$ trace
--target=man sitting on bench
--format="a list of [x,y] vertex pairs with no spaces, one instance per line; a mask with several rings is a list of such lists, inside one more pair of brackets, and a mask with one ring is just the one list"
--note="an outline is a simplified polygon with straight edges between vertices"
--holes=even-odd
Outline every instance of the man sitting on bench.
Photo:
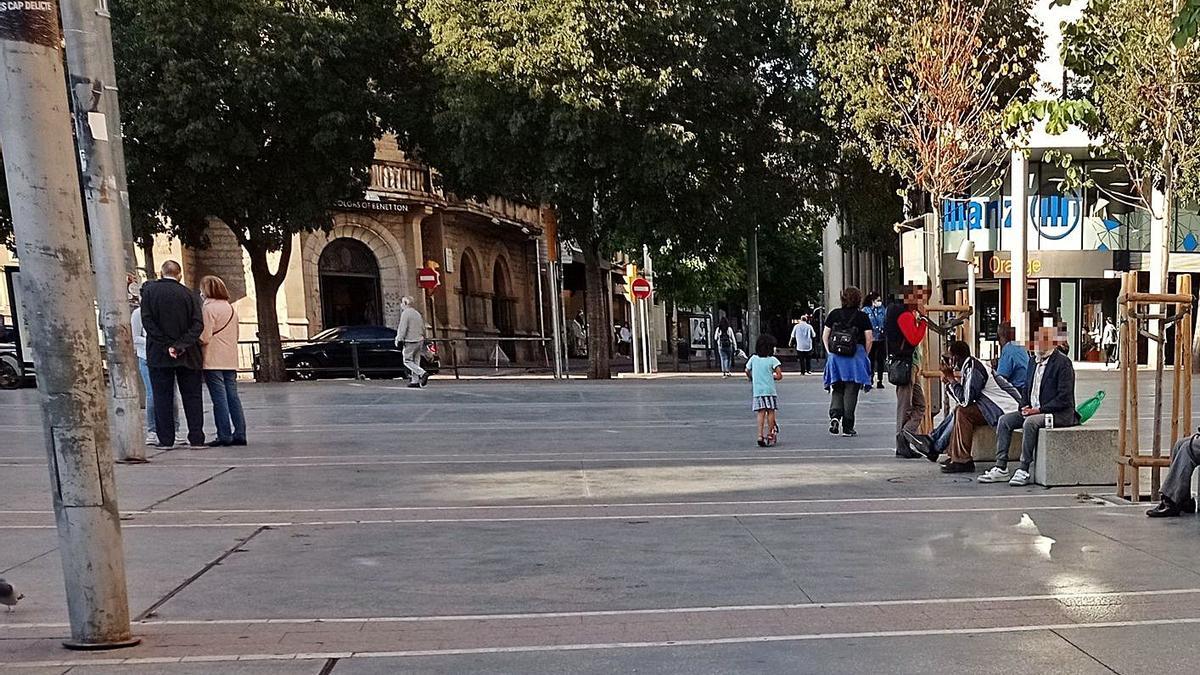
[[1170,467],[1161,488],[1161,502],[1155,507],[1147,511],[1147,516],[1154,518],[1175,517],[1185,513],[1195,513],[1197,509],[1196,502],[1191,493],[1191,479],[1200,461],[1200,433],[1179,440],[1172,450]]
[[[1021,392],[1020,410],[1001,417],[997,425],[997,442],[996,465],[977,479],[980,483],[1008,482],[1011,486],[1025,486],[1031,481],[1030,471],[1036,455],[1040,430],[1046,427],[1046,416],[1052,415],[1054,428],[1080,425],[1074,397],[1075,375],[1072,360],[1057,347],[1065,341],[1065,327],[1058,325],[1038,328],[1027,370],[1027,381]],[[1022,429],[1022,451],[1019,467],[1010,479],[1007,467],[1012,431]]]
[[[1017,411],[1020,393],[1006,381],[998,376],[986,363],[972,356],[969,345],[961,340],[949,344],[949,362],[942,366],[943,382],[947,384],[947,391],[957,404],[947,418],[951,425],[947,447],[949,461],[940,468],[943,473],[973,472],[975,468],[972,455],[972,442],[975,428],[985,425],[995,427],[1003,415]],[[932,461],[936,461],[938,451],[936,447],[925,455]]]

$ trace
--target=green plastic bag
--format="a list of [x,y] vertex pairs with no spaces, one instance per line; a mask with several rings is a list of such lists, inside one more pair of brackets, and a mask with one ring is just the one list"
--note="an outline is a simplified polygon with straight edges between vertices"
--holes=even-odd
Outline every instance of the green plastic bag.
[[1095,395],[1078,406],[1077,411],[1081,419],[1081,424],[1087,422],[1097,412],[1105,398],[1106,394],[1103,390],[1099,390]]

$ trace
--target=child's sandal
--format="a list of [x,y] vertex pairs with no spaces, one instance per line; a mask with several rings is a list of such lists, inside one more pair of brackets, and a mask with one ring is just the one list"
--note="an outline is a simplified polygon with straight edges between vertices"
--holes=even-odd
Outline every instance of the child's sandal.
[[764,438],[764,437],[761,436],[757,438],[757,443],[759,447],[767,447],[767,442]]

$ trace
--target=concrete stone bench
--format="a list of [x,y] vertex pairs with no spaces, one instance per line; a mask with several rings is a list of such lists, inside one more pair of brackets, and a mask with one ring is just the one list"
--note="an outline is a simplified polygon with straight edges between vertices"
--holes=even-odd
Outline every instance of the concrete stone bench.
[[1100,486],[1115,485],[1118,436],[1118,429],[1087,425],[1077,427],[1046,429],[1040,430],[1039,445],[1032,473],[1035,483],[1048,487],[1087,485]]
[[[1040,433],[1039,446],[1032,472],[1035,483],[1048,487],[1083,485],[1116,485],[1117,429],[1091,425],[1084,425],[1070,428],[1043,429]],[[997,441],[995,429],[984,426],[976,429],[973,436],[972,455],[977,464],[994,464]],[[1019,461],[1022,447],[1022,431],[1015,430],[1008,450],[1010,463]]]
[[[995,461],[997,445],[997,433],[992,427],[984,425],[976,428],[973,435],[972,444],[972,459],[977,463],[991,464]],[[1021,449],[1021,432],[1018,430],[1013,433],[1010,444],[1009,453],[1009,461],[1016,461],[1020,459]]]

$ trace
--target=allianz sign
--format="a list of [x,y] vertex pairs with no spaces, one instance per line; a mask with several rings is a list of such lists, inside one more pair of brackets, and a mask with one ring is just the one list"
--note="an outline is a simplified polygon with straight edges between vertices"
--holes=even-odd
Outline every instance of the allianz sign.
[[[994,230],[1012,227],[1011,212],[1012,200],[1009,196],[995,199],[979,198],[945,200],[942,210],[942,225],[945,232],[973,230]],[[1082,200],[1076,195],[1033,195],[1028,199],[1030,222],[1044,239],[1061,240],[1072,234],[1082,222]]]

